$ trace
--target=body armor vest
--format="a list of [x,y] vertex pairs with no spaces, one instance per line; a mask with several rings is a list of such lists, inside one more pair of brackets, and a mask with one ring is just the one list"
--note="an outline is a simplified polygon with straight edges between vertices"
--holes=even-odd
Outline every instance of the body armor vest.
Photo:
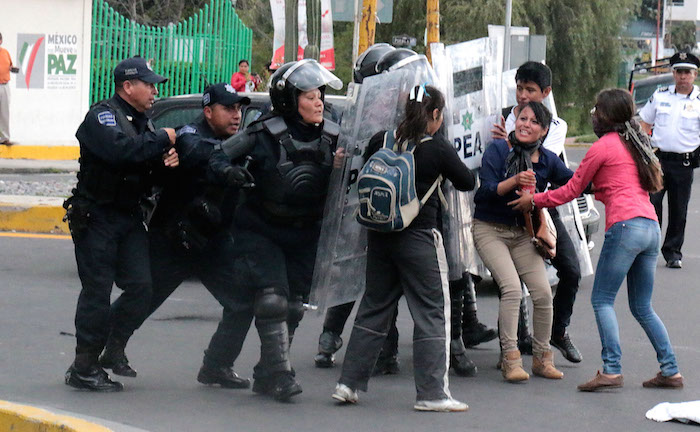
[[305,142],[293,139],[283,118],[276,116],[262,122],[264,127],[280,145],[280,153],[275,171],[267,173],[263,178],[256,179],[261,193],[263,209],[274,216],[285,218],[305,218],[316,219],[322,216],[333,160],[333,151],[340,126],[326,119],[320,137],[312,141]]

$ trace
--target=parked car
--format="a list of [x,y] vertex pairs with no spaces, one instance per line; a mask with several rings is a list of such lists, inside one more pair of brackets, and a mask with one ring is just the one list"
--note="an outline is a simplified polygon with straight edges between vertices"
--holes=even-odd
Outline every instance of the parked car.
[[[189,94],[157,99],[148,113],[156,128],[168,127],[177,128],[194,121],[202,114],[202,94]],[[257,92],[245,93],[241,92],[240,94],[251,98],[251,103],[246,106],[242,106],[242,128],[245,128],[262,114],[270,109],[270,99],[268,93]],[[345,96],[326,95],[325,99],[337,112],[341,113],[345,105]]]

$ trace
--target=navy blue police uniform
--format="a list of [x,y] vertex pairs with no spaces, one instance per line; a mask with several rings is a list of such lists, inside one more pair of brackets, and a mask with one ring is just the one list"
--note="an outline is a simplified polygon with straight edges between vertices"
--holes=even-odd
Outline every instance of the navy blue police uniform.
[[[149,225],[150,255],[153,293],[148,310],[139,325],[159,307],[185,279],[196,276],[223,307],[223,316],[205,352],[204,364],[198,376],[199,381],[206,384],[217,384],[231,388],[249,388],[249,380],[238,377],[232,370],[234,361],[239,355],[253,317],[252,308],[236,296],[241,292],[233,289],[234,273],[234,244],[230,229],[239,188],[227,186],[221,187],[207,184],[206,173],[209,158],[213,150],[225,137],[218,136],[202,115],[198,120],[179,129],[176,144],[180,160],[179,169],[172,171],[163,171],[160,177],[162,188],[157,206]],[[204,91],[203,102],[204,106],[219,103],[226,106],[251,103],[249,98],[240,96],[228,85],[221,83],[212,86]]]
[[[122,387],[120,383],[112,382],[104,371],[96,364],[108,338],[125,339],[129,337],[132,329],[147,313],[152,291],[147,235],[140,206],[141,198],[150,191],[153,168],[163,165],[162,158],[171,145],[168,133],[164,130],[155,130],[148,117],[115,93],[113,97],[92,107],[79,127],[76,136],[80,145],[80,167],[77,185],[66,204],[79,275],[82,285],[75,316],[76,338],[76,360],[66,374],[66,385],[100,391],[120,391]],[[123,61],[115,70],[115,80],[138,79],[154,83],[163,82],[164,78],[152,72],[143,59],[133,58]],[[110,296],[114,282],[124,292],[110,305]]]

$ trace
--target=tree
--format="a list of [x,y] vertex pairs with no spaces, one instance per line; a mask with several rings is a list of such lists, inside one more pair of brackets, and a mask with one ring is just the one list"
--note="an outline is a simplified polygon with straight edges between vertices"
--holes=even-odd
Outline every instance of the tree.
[[695,21],[685,21],[687,22],[675,23],[670,29],[670,46],[674,48],[677,51],[690,51],[695,48],[697,43],[696,34],[696,28]]
[[176,23],[194,14],[206,4],[209,0],[106,0],[113,8],[127,18],[140,24],[155,26],[164,26],[170,23]]
[[[531,34],[547,35],[547,63],[553,71],[553,88],[561,113],[575,130],[579,125],[588,123],[588,111],[596,93],[604,87],[615,85],[620,57],[620,37],[622,26],[639,7],[640,0],[620,0],[613,2],[605,0],[531,0],[513,2],[512,25],[529,27]],[[502,24],[505,20],[505,5],[503,0],[451,0],[449,9],[445,8],[441,26],[447,43],[487,36],[487,24]]]

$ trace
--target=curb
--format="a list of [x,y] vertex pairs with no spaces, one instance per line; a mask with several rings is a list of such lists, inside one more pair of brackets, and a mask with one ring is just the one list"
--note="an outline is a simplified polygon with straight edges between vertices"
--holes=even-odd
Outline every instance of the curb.
[[53,160],[77,160],[80,155],[80,150],[79,146],[42,146],[20,145],[14,145],[10,146],[4,145],[0,145],[0,158],[11,159]]
[[14,231],[38,233],[62,234],[69,235],[68,224],[62,221],[66,211],[62,208],[63,198],[24,196],[4,195],[0,197],[0,231]]
[[97,424],[78,418],[65,415],[58,415],[42,409],[30,406],[17,404],[0,400],[0,430],[7,431],[30,432],[113,432],[113,430]]

